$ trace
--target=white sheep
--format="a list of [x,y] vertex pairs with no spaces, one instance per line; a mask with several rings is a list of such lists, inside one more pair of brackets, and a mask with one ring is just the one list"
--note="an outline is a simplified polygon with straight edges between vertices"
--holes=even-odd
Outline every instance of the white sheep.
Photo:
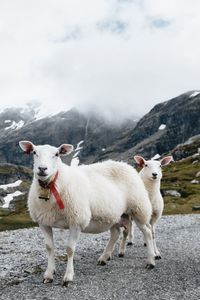
[[126,219],[132,217],[142,232],[147,243],[147,267],[151,268],[155,266],[155,260],[153,247],[152,234],[149,228],[149,224],[152,212],[151,204],[143,183],[136,170],[126,163],[110,161],[88,165],[78,166],[72,167],[65,164],[61,161],[60,156],[69,154],[73,150],[73,146],[68,144],[64,144],[57,148],[49,145],[44,145],[36,146],[32,143],[28,141],[20,141],[19,144],[23,151],[28,154],[32,153],[34,157],[34,177],[30,188],[28,200],[28,206],[30,214],[33,220],[38,223],[45,237],[45,241],[48,257],[48,265],[44,275],[43,283],[52,282],[55,269],[52,227],[69,229],[69,237],[67,245],[67,251],[68,259],[66,271],[63,280],[63,285],[67,285],[74,278],[73,258],[76,245],[81,232],[90,233],[99,233],[104,232],[110,229],[111,235],[110,239],[103,253],[98,260],[100,264],[106,264],[106,261],[110,259],[116,242],[120,233],[120,226],[126,226]]
[[[139,173],[143,181],[148,192],[149,197],[152,205],[152,215],[150,223],[152,227],[153,242],[154,246],[155,256],[156,259],[160,259],[161,257],[160,253],[156,245],[155,234],[155,230],[156,224],[162,216],[163,210],[164,205],[163,198],[160,191],[160,186],[162,175],[162,167],[168,165],[172,160],[173,162],[173,157],[171,156],[164,157],[161,161],[151,160],[146,161],[142,156],[134,156],[134,158],[138,166],[142,168],[142,169]],[[128,244],[131,245],[133,242],[133,226],[129,226],[128,240]]]

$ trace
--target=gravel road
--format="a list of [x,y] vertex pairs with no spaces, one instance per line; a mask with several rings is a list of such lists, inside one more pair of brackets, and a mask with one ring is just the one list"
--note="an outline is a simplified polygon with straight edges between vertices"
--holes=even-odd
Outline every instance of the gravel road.
[[75,269],[75,275],[74,282],[70,284],[67,288],[61,286],[62,277],[64,274],[66,265],[65,256],[66,240],[69,232],[62,230],[55,230],[54,235],[56,247],[56,259],[57,273],[53,283],[49,284],[42,284],[42,277],[47,263],[45,248],[43,242],[43,236],[38,228],[27,229],[12,231],[0,232],[0,299],[27,300],[49,300],[78,299],[82,300],[87,299],[106,299],[167,300],[183,299],[192,300],[200,300],[200,215],[185,215],[183,216],[167,216],[163,217],[158,226],[157,231],[158,246],[162,255],[162,259],[157,261],[156,268],[149,270],[145,269],[146,257],[146,249],[143,245],[143,238],[137,229],[135,233],[135,241],[133,246],[127,248],[126,256],[123,258],[119,258],[116,249],[112,260],[105,266],[98,266],[97,261],[109,237],[108,233],[97,235],[82,234],[81,238],[77,247],[74,265]]

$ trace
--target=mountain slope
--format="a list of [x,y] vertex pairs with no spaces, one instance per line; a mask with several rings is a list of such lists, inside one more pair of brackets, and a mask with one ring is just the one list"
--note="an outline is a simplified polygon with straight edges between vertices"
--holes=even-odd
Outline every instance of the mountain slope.
[[[3,163],[11,163],[30,166],[31,162],[30,158],[25,155],[23,155],[18,145],[19,140],[30,140],[36,144],[51,144],[57,146],[63,143],[70,143],[76,146],[80,141],[84,141],[83,146],[83,150],[81,154],[81,162],[92,162],[96,160],[99,155],[109,146],[113,144],[118,138],[123,135],[124,131],[131,130],[135,127],[136,123],[135,118],[132,120],[127,120],[119,124],[114,124],[107,121],[99,116],[92,114],[87,115],[82,114],[75,109],[66,112],[62,112],[53,116],[43,118],[38,120],[31,117],[28,122],[24,122],[23,126],[19,128],[11,128],[6,129],[5,126],[0,130],[0,161]],[[69,163],[72,157],[71,155],[70,157],[66,158],[65,162]],[[15,111],[16,116],[21,113]],[[17,117],[20,119],[21,115]],[[4,118],[4,124],[5,122],[5,116]]]
[[101,159],[107,158],[107,152],[112,159],[120,158],[127,161],[131,161],[134,154],[142,154],[147,158],[151,158],[157,153],[161,155],[164,153],[169,152],[179,144],[183,143],[191,137],[200,134],[200,93],[189,92],[173,99],[159,104],[157,105],[137,123],[136,127],[132,130],[130,130],[124,138],[113,145],[103,154],[98,158]]

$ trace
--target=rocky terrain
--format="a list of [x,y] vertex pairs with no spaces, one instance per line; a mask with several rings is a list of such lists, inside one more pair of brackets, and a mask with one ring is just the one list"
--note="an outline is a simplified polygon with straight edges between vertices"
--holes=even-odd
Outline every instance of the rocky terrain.
[[93,299],[97,300],[124,299],[133,299],[144,300],[148,299],[157,300],[177,300],[181,299],[186,300],[199,300],[200,296],[200,276],[199,251],[200,229],[200,216],[194,215],[184,215],[180,216],[164,216],[159,223],[157,231],[157,241],[162,255],[162,259],[156,263],[156,267],[152,270],[145,269],[146,249],[143,245],[143,240],[140,232],[136,230],[134,246],[128,248],[124,258],[119,258],[116,249],[112,260],[105,266],[97,266],[97,260],[104,248],[108,239],[108,234],[92,235],[82,234],[77,247],[74,264],[75,270],[75,275],[74,282],[70,284],[67,288],[62,288],[61,283],[66,267],[66,258],[65,251],[68,232],[61,230],[55,230],[54,234],[56,249],[56,265],[57,269],[54,282],[46,285],[42,283],[42,279],[47,263],[46,254],[42,234],[38,228],[27,229],[12,231],[5,231],[0,233],[0,258],[1,262],[0,281],[0,299],[5,300],[13,300],[17,299],[24,300],[42,300],[49,299],[53,300],[70,299]]

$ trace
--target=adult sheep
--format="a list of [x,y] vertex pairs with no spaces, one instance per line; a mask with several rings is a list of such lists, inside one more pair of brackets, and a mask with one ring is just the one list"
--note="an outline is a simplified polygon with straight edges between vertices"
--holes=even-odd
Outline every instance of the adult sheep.
[[19,144],[23,151],[28,154],[33,154],[34,158],[34,176],[30,189],[28,199],[28,206],[30,214],[33,220],[38,223],[44,235],[48,258],[48,265],[44,275],[44,283],[53,281],[53,275],[55,271],[53,236],[52,229],[53,227],[69,229],[69,236],[67,246],[67,251],[68,259],[66,271],[63,280],[63,285],[67,285],[74,278],[73,258],[76,245],[81,232],[90,233],[99,233],[104,232],[110,229],[111,234],[110,239],[103,253],[99,259],[99,264],[106,264],[106,262],[111,256],[120,233],[120,226],[126,226],[126,216],[134,219],[139,228],[143,232],[144,237],[147,242],[147,268],[153,268],[155,264],[152,235],[149,225],[152,212],[150,200],[141,179],[135,170],[130,166],[125,163],[119,162],[109,161],[87,165],[72,167],[65,164],[61,161],[60,156],[69,154],[73,150],[73,146],[68,144],[63,144],[58,148],[48,145],[35,145],[28,141],[20,141]]

